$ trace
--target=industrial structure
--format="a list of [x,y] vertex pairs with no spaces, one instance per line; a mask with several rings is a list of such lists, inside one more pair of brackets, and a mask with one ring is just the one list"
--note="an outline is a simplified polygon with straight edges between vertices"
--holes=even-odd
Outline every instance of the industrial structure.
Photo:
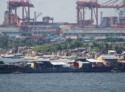
[[[124,30],[125,26],[125,0],[106,0],[102,2],[104,3],[99,2],[99,0],[77,0],[76,4],[77,6],[77,22],[75,23],[67,23],[69,22],[62,23],[64,22],[56,23],[54,22],[54,18],[49,16],[45,16],[39,21],[36,20],[43,14],[41,12],[37,14],[37,10],[35,13],[34,11],[34,18],[31,18],[30,13],[30,8],[34,7],[34,5],[28,0],[9,0],[8,3],[8,9],[9,10],[5,11],[4,22],[2,26],[1,31],[3,33],[10,34],[17,34],[20,32],[30,32],[31,35],[32,33],[32,38],[42,38],[46,36],[52,36],[56,34],[56,35],[73,36],[73,37],[83,36],[83,35],[88,38],[89,37],[93,39],[94,38],[97,40],[103,40],[111,38],[113,39],[116,38],[125,41],[125,34]],[[101,15],[101,19],[99,19],[99,9],[101,9],[101,8],[112,9],[116,9],[118,10],[117,15],[119,15],[120,16],[111,15],[110,17],[106,16],[104,17],[102,16],[103,12],[103,10],[102,10]],[[19,8],[21,8],[21,12],[22,16],[20,18],[17,10]],[[88,13],[89,12],[85,10],[90,10],[90,16],[85,13]],[[88,15],[91,18],[87,19]],[[99,20],[101,20],[101,21],[99,25]],[[15,31],[12,30],[14,30],[13,28],[15,27]]]
[[[118,9],[120,10],[119,19],[120,23],[119,21],[119,25],[123,25],[121,26],[125,25],[125,12],[124,14],[125,10],[125,0],[107,0],[103,3],[99,3],[99,0],[77,0],[77,22],[78,24],[84,27],[84,26],[88,25],[92,25],[94,21],[94,17],[95,15],[96,22],[96,26],[100,25],[99,24],[98,20],[99,18],[98,14],[99,15],[98,9],[101,8],[103,8],[112,9],[110,8],[114,9]],[[86,15],[85,17],[86,11],[85,13],[86,8],[90,9],[91,13],[90,16],[91,14],[91,18],[88,20],[86,20]]]
[[84,39],[84,41],[110,41],[108,42],[112,41],[117,42],[115,41],[120,42],[125,42],[125,29],[124,28],[120,28],[108,29],[103,28],[105,29],[95,29],[97,28],[93,29],[95,28],[91,29],[85,28],[83,29],[74,29],[66,31],[67,30],[62,30],[63,32],[63,36],[64,34],[65,38],[75,39],[80,38]]
[[[31,18],[30,17],[30,8],[35,6],[28,0],[9,0],[8,5],[8,10],[5,14],[9,15],[8,16],[8,25],[13,25],[17,24],[19,27],[20,23],[20,21],[21,19],[23,23],[27,21],[28,22],[30,22]],[[22,15],[22,18],[20,18],[17,14],[17,8],[18,8],[21,7],[22,9],[22,13],[21,11]]]
[[[125,0],[107,0],[102,2],[104,3],[100,3],[99,0],[77,0],[76,4],[77,6],[77,21],[76,25],[81,26],[79,27],[84,27],[88,26],[88,27],[92,26],[97,27],[100,25],[100,26],[105,27],[109,27],[111,25],[119,25],[123,27],[125,24]],[[20,25],[23,26],[29,24],[27,25],[34,24],[47,24],[51,22],[52,24],[54,19],[48,16],[43,17],[43,21],[42,19],[41,22],[37,23],[37,18],[43,14],[41,13],[40,12],[37,16],[36,11],[34,14],[34,18],[31,19],[30,14],[30,8],[34,7],[34,5],[29,1],[31,0],[9,0],[8,3],[8,9],[5,13],[4,21],[4,25],[15,26],[21,27],[20,26]],[[101,13],[101,23],[99,24],[99,10],[100,8],[115,9],[119,10],[119,16],[111,16],[111,18],[109,17],[102,17],[103,11]],[[90,11],[90,15],[91,15],[89,19],[86,18],[86,10],[89,9]],[[20,18],[17,11],[18,8],[22,8],[21,12],[22,16]],[[93,24],[96,23],[96,25]],[[87,16],[88,18],[88,15]]]

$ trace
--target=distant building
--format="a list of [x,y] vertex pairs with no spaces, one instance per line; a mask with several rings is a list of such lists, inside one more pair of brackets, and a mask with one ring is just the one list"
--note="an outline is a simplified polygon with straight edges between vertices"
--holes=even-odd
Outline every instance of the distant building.
[[21,35],[20,32],[20,28],[14,27],[1,27],[0,29],[0,33],[3,35],[8,35],[10,37],[19,37]]
[[60,33],[60,29],[58,27],[54,26],[30,26],[28,29],[32,36],[32,38],[43,38],[54,35],[58,35]]
[[76,29],[64,30],[60,30],[62,31],[64,36],[67,38],[77,37],[81,37],[86,40],[91,40],[106,41],[104,40],[111,41],[125,41],[125,29],[123,28],[115,28],[117,29],[113,28],[115,29],[111,28],[103,28],[105,29],[101,28],[86,28],[82,29],[78,28],[80,29]]

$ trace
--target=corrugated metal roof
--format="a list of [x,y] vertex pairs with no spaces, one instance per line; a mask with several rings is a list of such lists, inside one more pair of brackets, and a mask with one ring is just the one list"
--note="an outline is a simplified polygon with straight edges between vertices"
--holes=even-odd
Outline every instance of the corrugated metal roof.
[[87,61],[92,62],[102,62],[104,61],[93,59],[87,59]]
[[51,62],[52,65],[61,65],[68,66],[66,63],[62,62]]
[[118,57],[114,55],[102,55],[100,56],[104,59],[118,59]]

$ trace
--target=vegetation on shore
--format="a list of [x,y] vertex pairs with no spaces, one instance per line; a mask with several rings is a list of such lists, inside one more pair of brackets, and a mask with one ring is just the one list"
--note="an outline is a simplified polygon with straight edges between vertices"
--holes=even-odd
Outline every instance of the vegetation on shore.
[[34,50],[39,52],[40,51],[44,51],[44,52],[48,51],[52,51],[65,50],[73,49],[81,47],[82,48],[86,48],[90,53],[92,52],[96,52],[107,53],[109,49],[110,50],[116,50],[119,54],[121,51],[125,51],[125,43],[121,43],[109,42],[91,42],[93,43],[84,42],[79,39],[75,40],[72,40],[61,43],[48,44],[40,45],[36,45],[34,46]]
[[24,39],[14,38],[12,39],[11,37],[11,39],[5,35],[4,36],[0,36],[0,47],[2,50],[5,49],[10,49],[15,48],[19,46],[21,46],[34,47],[34,51],[43,52],[47,52],[62,50],[68,50],[78,48],[80,47],[85,48],[90,52],[96,52],[107,53],[108,50],[116,50],[118,52],[125,51],[125,43],[109,42],[100,42],[94,41],[90,42],[86,42],[81,39],[79,39],[73,40],[69,39],[64,42],[56,43],[58,42],[51,42],[48,40],[42,39],[36,40],[28,38]]

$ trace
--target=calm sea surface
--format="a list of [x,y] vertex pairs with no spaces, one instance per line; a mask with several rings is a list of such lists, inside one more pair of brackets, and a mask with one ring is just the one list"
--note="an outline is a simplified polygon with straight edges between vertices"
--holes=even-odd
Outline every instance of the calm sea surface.
[[0,74],[0,92],[125,92],[125,73],[53,73],[47,74],[49,73],[42,74],[42,73],[40,74]]

